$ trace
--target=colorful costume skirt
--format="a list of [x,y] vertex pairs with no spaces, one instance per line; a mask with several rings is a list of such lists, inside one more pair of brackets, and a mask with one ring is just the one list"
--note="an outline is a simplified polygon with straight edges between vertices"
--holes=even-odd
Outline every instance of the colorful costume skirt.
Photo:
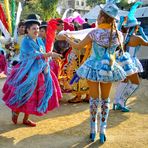
[[129,76],[133,74],[138,72],[138,69],[135,65],[132,59],[132,58],[128,52],[124,52],[124,54],[120,56],[119,57],[119,53],[117,50],[116,55],[116,59],[118,63],[119,63],[126,73],[127,76]]
[[52,60],[48,63],[50,64],[50,68],[54,73],[57,77],[58,79],[60,68],[58,64],[55,60]]
[[[43,85],[45,81],[43,72],[38,75],[38,79],[36,88],[35,88],[34,92],[30,98],[26,103],[19,107],[16,106],[18,105],[9,105],[9,103],[8,103],[11,97],[12,98],[14,95],[15,89],[16,88],[10,85],[9,84],[10,79],[11,81],[11,77],[8,78],[4,85],[3,89],[4,97],[3,95],[3,100],[8,107],[14,111],[18,112],[22,112],[28,114],[33,114],[39,116],[41,116],[45,114],[49,111],[50,111],[59,106],[59,99],[62,98],[62,94],[61,91],[57,78],[53,72],[51,71],[52,82],[53,86],[53,93],[51,97],[48,102],[48,106],[46,111],[43,113],[38,112],[37,109],[39,105],[39,103],[44,94],[44,92],[47,90],[40,89],[40,86],[44,86]],[[14,72],[12,69],[12,73]]]
[[124,80],[126,78],[126,74],[122,67],[121,67],[116,61],[113,65],[110,71],[112,73],[108,76],[100,74],[100,71],[103,65],[101,61],[101,60],[96,59],[95,57],[91,56],[91,57],[87,59],[84,63],[84,64],[81,65],[76,72],[79,77],[92,81],[101,82],[112,82]]
[[137,57],[133,57],[131,58],[135,66],[138,70],[137,69],[137,73],[143,72],[143,70],[144,72],[143,67],[141,63]]

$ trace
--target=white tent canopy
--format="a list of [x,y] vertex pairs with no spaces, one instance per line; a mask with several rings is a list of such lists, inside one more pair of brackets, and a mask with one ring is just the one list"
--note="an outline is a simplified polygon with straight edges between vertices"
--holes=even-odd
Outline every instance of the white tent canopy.
[[[87,13],[83,16],[83,18],[87,18],[89,20],[96,20],[98,15],[100,11],[100,6],[98,5],[93,8]],[[119,17],[122,16],[127,16],[128,15],[128,11],[119,10],[119,15],[118,13]]]

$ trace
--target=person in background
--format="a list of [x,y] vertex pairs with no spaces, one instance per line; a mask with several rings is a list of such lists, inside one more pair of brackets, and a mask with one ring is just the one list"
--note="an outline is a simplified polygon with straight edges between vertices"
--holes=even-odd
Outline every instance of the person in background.
[[46,32],[47,26],[47,22],[45,22],[43,21],[40,26],[39,29],[40,29],[39,32],[39,37],[41,37],[45,45],[46,41]]
[[86,29],[91,28],[91,26],[88,22],[88,20],[89,19],[85,18],[85,23],[82,24],[82,29]]
[[[128,15],[128,17],[126,23],[120,28],[124,28],[124,30],[122,30],[125,36],[125,41],[124,50],[129,53],[133,64],[136,69],[132,74],[127,76],[127,77],[124,81],[120,82],[118,86],[117,87],[115,97],[114,99],[113,110],[120,110],[123,112],[129,112],[130,110],[126,105],[127,101],[130,97],[130,96],[134,94],[138,88],[140,84],[140,81],[138,73],[143,72],[143,67],[138,58],[137,59],[137,54],[140,48],[140,46],[148,46],[148,38],[143,31],[143,28],[140,26],[141,22],[138,22],[134,15],[135,11],[135,10],[138,6],[142,4],[140,1],[137,1],[132,7]],[[140,36],[136,34],[139,32]]]

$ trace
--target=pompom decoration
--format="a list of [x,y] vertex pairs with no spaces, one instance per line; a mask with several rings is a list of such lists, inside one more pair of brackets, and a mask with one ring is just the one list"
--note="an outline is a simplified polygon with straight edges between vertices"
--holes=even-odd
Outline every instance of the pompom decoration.
[[123,55],[122,55],[118,58],[120,63],[121,63],[122,66],[125,71],[126,71],[127,75],[130,75],[134,73],[134,71],[132,69],[132,63],[133,65],[132,60],[130,57],[130,54],[128,52],[124,52]]
[[110,59],[111,61],[109,53],[106,52],[103,56],[102,61],[101,59],[102,65],[102,66],[99,72],[100,75],[103,76],[107,76],[112,77],[113,75],[111,70],[112,66],[111,64],[110,66]]

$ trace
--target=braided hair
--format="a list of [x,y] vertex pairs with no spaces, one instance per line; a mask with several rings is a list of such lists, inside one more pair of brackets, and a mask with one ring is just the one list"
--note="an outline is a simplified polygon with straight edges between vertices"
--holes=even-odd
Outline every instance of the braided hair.
[[129,43],[130,39],[134,32],[136,28],[135,29],[135,25],[134,27],[130,27],[125,39],[124,44],[124,51],[126,51],[128,43]]

